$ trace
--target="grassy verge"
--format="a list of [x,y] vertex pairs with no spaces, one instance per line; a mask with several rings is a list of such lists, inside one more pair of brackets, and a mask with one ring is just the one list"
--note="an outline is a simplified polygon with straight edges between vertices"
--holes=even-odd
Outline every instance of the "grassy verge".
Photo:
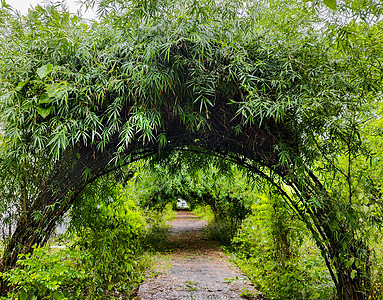
[[172,204],[167,204],[162,212],[154,211],[149,211],[145,213],[145,220],[146,224],[145,233],[143,239],[143,244],[146,249],[152,252],[161,251],[166,250],[166,239],[170,225],[171,221],[175,219],[175,213],[172,208]]
[[204,206],[198,205],[193,209],[193,213],[195,214],[204,220],[210,223],[211,222],[214,220],[214,214],[210,206]]
[[133,206],[121,212],[116,209],[108,209],[106,213],[107,218],[96,220],[99,230],[84,227],[81,234],[71,234],[64,247],[51,246],[35,247],[33,254],[21,255],[17,268],[7,271],[2,275],[14,289],[3,299],[63,299],[70,300],[133,299],[136,295],[139,286],[143,281],[155,255],[152,250],[161,246],[166,237],[170,225],[166,224],[176,216],[169,205],[163,212],[150,212],[144,215]]
[[195,214],[208,222],[208,224],[204,230],[207,238],[216,241],[220,242],[220,244],[226,246],[230,245],[232,239],[235,235],[237,231],[239,224],[237,219],[224,218],[220,218],[214,215],[213,211],[211,210],[210,206],[197,206],[193,211]]

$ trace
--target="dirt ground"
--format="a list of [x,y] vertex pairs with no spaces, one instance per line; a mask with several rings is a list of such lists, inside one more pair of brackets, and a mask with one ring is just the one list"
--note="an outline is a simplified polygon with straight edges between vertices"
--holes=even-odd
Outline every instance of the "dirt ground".
[[205,239],[202,230],[207,224],[191,212],[181,211],[177,213],[170,229],[170,234],[167,242],[171,251],[167,254],[160,254],[151,271],[148,275],[148,279],[140,286],[138,293],[138,299],[145,300],[182,300],[180,299],[198,300],[217,299],[215,300],[238,299],[255,299],[260,300],[265,298],[256,291],[251,285],[248,279],[241,273],[239,269],[229,262],[227,257],[222,251],[218,243]]

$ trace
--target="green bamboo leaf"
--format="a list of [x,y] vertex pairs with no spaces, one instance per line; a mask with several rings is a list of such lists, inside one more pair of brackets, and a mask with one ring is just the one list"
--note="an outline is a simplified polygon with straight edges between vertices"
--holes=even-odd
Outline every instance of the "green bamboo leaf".
[[37,73],[40,78],[41,79],[42,79],[48,75],[53,69],[53,65],[51,64],[46,64],[48,65],[44,65],[37,69]]
[[345,241],[342,243],[342,247],[343,251],[346,251],[348,247],[347,248],[347,243]]
[[8,4],[7,4],[5,0],[2,0],[1,3],[1,7],[5,9],[11,10],[13,8]]
[[346,265],[349,269],[353,264],[355,260],[355,259],[356,258],[352,257],[351,258],[347,260]]
[[62,84],[56,83],[53,84],[46,87],[46,89],[47,93],[49,97],[55,97],[57,94],[60,88],[60,85]]
[[337,5],[336,0],[323,0],[323,3],[328,7],[331,9],[335,10],[337,9]]
[[28,83],[29,79],[24,81],[19,82],[16,88],[16,91],[19,91]]

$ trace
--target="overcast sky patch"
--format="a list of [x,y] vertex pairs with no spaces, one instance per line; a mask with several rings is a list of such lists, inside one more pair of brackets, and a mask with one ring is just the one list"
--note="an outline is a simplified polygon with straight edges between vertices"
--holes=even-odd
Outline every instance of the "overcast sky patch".
[[[10,5],[14,8],[19,11],[24,15],[28,13],[28,9],[32,7],[34,7],[39,4],[43,6],[51,2],[55,2],[56,1],[38,0],[6,0],[6,3]],[[75,14],[76,13],[81,9],[81,5],[78,2],[78,0],[67,0],[64,2],[66,2],[70,12]],[[95,15],[94,11],[90,10],[85,11],[85,9],[82,9],[81,12],[82,16],[87,19],[94,19]]]

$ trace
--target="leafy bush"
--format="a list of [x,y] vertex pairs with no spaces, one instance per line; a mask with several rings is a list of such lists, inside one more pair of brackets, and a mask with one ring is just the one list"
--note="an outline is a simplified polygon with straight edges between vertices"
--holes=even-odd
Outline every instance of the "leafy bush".
[[235,262],[249,277],[257,287],[271,299],[334,299],[334,285],[319,251],[312,241],[305,236],[309,235],[302,222],[289,212],[284,203],[275,195],[260,195],[259,202],[253,206],[253,214],[243,222],[237,235],[232,241],[231,251]]
[[118,294],[121,292],[130,294],[140,281],[143,270],[138,255],[140,251],[140,237],[142,236],[144,227],[142,216],[135,210],[132,203],[128,203],[124,206],[114,204],[103,208],[104,210],[103,215],[98,221],[82,231],[78,235],[79,239],[76,243],[82,250],[89,254],[86,261],[86,267],[90,273],[89,280],[86,282],[85,287],[87,294],[96,297],[101,297],[107,292],[113,294]]
[[150,210],[145,213],[145,222],[146,224],[145,229],[145,233],[143,239],[143,245],[148,248],[156,250],[164,250],[167,246],[166,242],[166,238],[168,234],[168,230],[170,226],[169,222],[173,220],[175,216],[175,214],[172,208],[172,204],[169,202],[161,212],[154,210]]
[[204,206],[198,205],[193,211],[195,214],[208,222],[208,224],[205,228],[204,231],[208,239],[214,240],[218,242],[223,245],[229,245],[232,239],[235,235],[240,224],[241,219],[234,216],[232,217],[226,214],[220,214],[219,212],[215,214],[209,205]]
[[[144,218],[133,202],[125,196],[121,187],[107,184],[107,188],[98,190],[98,196],[91,197],[89,190],[83,200],[72,209],[72,245],[67,249],[59,251],[52,250],[48,247],[36,248],[33,255],[22,255],[17,268],[6,272],[4,276],[15,289],[9,296],[12,300],[18,297],[22,299],[97,299],[131,297],[140,282],[149,262],[142,254],[141,240],[144,235],[145,227]],[[96,183],[92,190],[95,191],[99,188],[101,183]]]
[[214,214],[210,206],[208,205],[204,206],[200,205],[198,205],[193,209],[193,213],[210,223],[211,222],[214,220]]
[[34,253],[25,255],[21,254],[18,263],[18,267],[10,270],[2,275],[10,283],[8,284],[16,287],[7,297],[3,299],[78,299],[82,291],[82,283],[88,280],[87,270],[83,266],[83,261],[87,260],[87,254],[76,249],[64,249],[57,251],[52,249],[48,246],[42,247],[34,247]]
[[235,235],[237,231],[239,224],[238,220],[234,219],[215,218],[205,227],[204,231],[207,237],[207,238],[212,240],[217,241],[222,245],[230,245],[232,239]]
[[381,238],[373,244],[372,247],[375,251],[373,256],[372,267],[371,273],[372,273],[371,279],[372,287],[372,292],[371,299],[383,299],[383,271],[382,273],[383,267],[383,240],[381,235],[377,234],[376,233],[377,238]]

